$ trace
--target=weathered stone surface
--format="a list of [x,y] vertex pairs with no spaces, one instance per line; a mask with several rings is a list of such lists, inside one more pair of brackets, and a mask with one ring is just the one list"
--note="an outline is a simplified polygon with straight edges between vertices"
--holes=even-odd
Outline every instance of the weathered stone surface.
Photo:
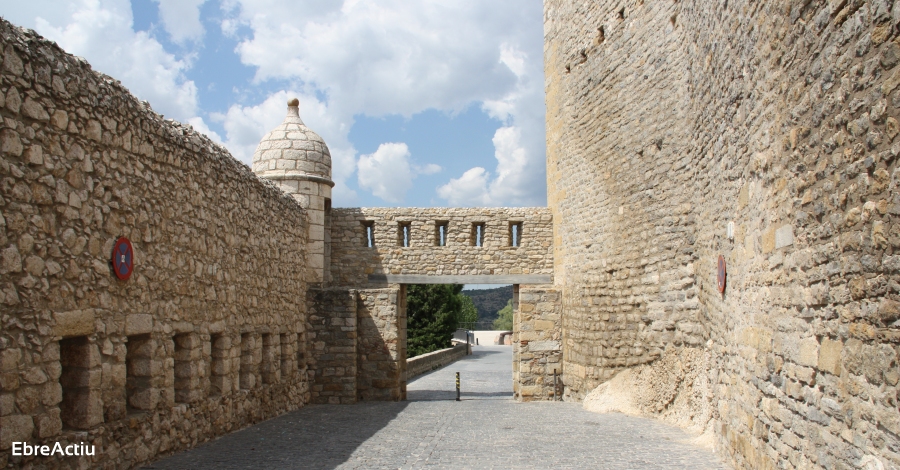
[[151,315],[147,314],[131,314],[126,317],[125,332],[126,335],[134,335],[151,333],[153,328],[153,319]]
[[53,331],[55,335],[63,337],[84,336],[94,333],[94,326],[95,317],[93,309],[85,309],[81,310],[76,310],[65,312],[59,312],[54,314],[55,325]]
[[5,450],[11,448],[12,442],[20,442],[30,440],[34,427],[34,423],[32,417],[27,415],[12,415],[8,416],[0,417],[0,449]]
[[[898,116],[900,77],[897,55],[897,2],[823,2],[789,6],[777,1],[728,1],[715,6],[696,0],[673,2],[544,0],[548,204],[554,217],[554,283],[561,291],[565,398],[577,400],[623,371],[654,367],[670,349],[688,347],[709,353],[708,369],[697,376],[708,382],[709,431],[734,468],[890,468],[900,466],[892,437],[871,439],[876,430],[898,423],[896,401],[896,366],[898,303],[897,218]],[[720,254],[728,262],[725,293],[717,291],[716,262]],[[648,400],[647,412],[664,418],[667,394]],[[655,381],[678,384],[681,368],[671,363]],[[723,228],[734,222],[733,241]]]
[[[278,369],[296,367],[306,348],[296,340],[306,327],[307,214],[291,198],[261,180],[219,146],[186,126],[164,119],[134,97],[116,81],[92,71],[86,64],[33,33],[0,20],[0,47],[4,56],[0,82],[0,293],[0,431],[3,437],[0,465],[10,462],[8,442],[13,437],[34,444],[73,440],[72,428],[84,431],[77,440],[104,443],[95,460],[76,461],[66,457],[16,457],[15,466],[56,468],[60,466],[138,467],[160,453],[191,447],[215,436],[297,408],[309,402],[308,375]],[[271,348],[269,380],[246,393],[233,386],[239,375],[239,335],[260,330],[291,346],[291,356],[282,357],[281,348]],[[115,279],[109,266],[114,241],[121,236],[129,237],[134,249],[134,271],[128,282]],[[195,334],[184,367],[192,376],[178,378],[176,394],[174,334],[185,329]],[[223,345],[213,362],[209,325]],[[222,375],[212,376],[213,364]],[[211,393],[213,378],[219,388]]]

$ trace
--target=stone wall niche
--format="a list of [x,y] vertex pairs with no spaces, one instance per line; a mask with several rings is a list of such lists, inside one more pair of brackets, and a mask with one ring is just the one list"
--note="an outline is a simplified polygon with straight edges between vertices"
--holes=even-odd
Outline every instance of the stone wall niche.
[[203,375],[201,371],[200,362],[202,351],[200,338],[195,334],[191,333],[185,333],[174,336],[175,382],[175,403],[192,403],[200,399],[202,394],[201,379]]
[[232,391],[231,366],[232,361],[230,356],[231,346],[231,338],[222,334],[213,334],[210,341],[211,346],[210,375],[210,396],[217,397]]
[[290,334],[279,334],[277,337],[280,344],[280,357],[281,377],[286,383],[294,376],[296,369],[296,357],[294,353],[295,347],[291,342],[293,336]]
[[262,334],[262,345],[261,378],[263,384],[272,384],[279,383],[281,379],[280,346],[280,334]]
[[159,372],[160,366],[159,362],[154,360],[153,355],[155,348],[155,343],[149,334],[127,336],[126,351],[126,394],[128,411],[131,412],[152,410],[156,408],[159,397],[158,389],[153,387],[152,380],[155,371]]
[[259,339],[256,334],[250,333],[242,333],[241,340],[240,348],[241,350],[239,376],[240,390],[249,390],[253,389],[257,386],[260,362]]
[[63,390],[63,397],[61,405],[61,418],[66,428],[84,430],[93,428],[103,422],[103,406],[100,396],[101,378],[102,374],[100,354],[98,347],[85,336],[67,338],[60,341],[60,362],[63,369],[59,380]]

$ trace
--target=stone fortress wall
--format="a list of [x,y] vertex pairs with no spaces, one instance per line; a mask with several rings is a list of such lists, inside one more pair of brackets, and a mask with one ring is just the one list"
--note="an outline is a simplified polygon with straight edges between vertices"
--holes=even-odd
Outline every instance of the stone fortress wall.
[[[385,282],[395,275],[443,276],[496,276],[544,275],[548,283],[553,272],[552,217],[549,208],[348,208],[331,210],[330,219],[330,283],[337,286],[359,286]],[[476,244],[477,228],[480,224],[483,231],[482,240]],[[513,246],[513,228],[515,224],[518,239],[517,246]],[[402,236],[404,226],[408,227],[405,247]],[[444,233],[444,244],[440,245],[442,225]],[[371,227],[371,237],[367,233],[367,227]]]
[[[897,166],[900,92],[899,6],[889,0],[820,2],[676,1],[578,2],[545,0],[545,24],[549,209],[330,209],[327,147],[314,145],[304,153],[259,151],[269,162],[257,169],[285,170],[275,186],[264,183],[203,136],[153,113],[117,83],[35,35],[1,22],[0,118],[0,466],[30,463],[9,455],[10,440],[88,442],[99,446],[96,464],[133,465],[302,405],[405,398],[405,282],[459,282],[481,275],[516,283],[514,387],[519,400],[581,399],[601,384],[626,383],[643,411],[706,429],[733,465],[751,468],[900,466],[897,351],[900,311]],[[113,280],[107,259],[118,236],[129,236],[136,249],[136,275],[126,283]],[[716,291],[716,260],[721,253],[729,266],[725,295]],[[509,246],[513,226],[521,229],[521,247]],[[552,370],[562,371],[559,388],[552,389]],[[293,186],[292,177],[319,184]],[[271,142],[292,138],[272,131]],[[442,225],[447,246],[437,246]],[[483,243],[473,242],[480,225]]]
[[[900,92],[899,3],[887,1],[598,1],[545,0],[545,60],[548,148],[548,196],[554,219],[555,283],[563,292],[562,338],[567,399],[578,399],[626,368],[642,371],[631,385],[657,402],[647,410],[663,416],[672,411],[678,387],[707,398],[693,410],[715,436],[719,450],[738,468],[890,468],[900,465],[900,415],[897,402],[900,275],[897,170]],[[716,260],[721,253],[727,262],[727,287],[723,296],[716,289]],[[688,364],[709,364],[699,376]],[[647,369],[642,364],[668,364],[668,369]]]
[[[301,206],[274,186],[265,184],[223,149],[189,128],[161,118],[111,78],[93,72],[88,64],[63,52],[56,45],[0,20],[0,276],[0,467],[34,464],[128,467],[301,406],[310,400],[304,363],[306,324],[306,264],[307,222]],[[97,446],[94,458],[11,457],[10,442],[27,440],[30,444],[81,443]],[[135,274],[126,282],[115,280],[110,265],[111,246],[119,236],[129,237],[135,250]]]

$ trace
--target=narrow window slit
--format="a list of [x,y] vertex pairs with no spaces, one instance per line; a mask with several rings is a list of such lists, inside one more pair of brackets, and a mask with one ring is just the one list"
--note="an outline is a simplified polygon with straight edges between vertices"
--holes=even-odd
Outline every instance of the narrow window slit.
[[400,222],[398,225],[398,246],[405,247],[409,247],[411,239],[411,222]]
[[472,223],[471,242],[472,246],[482,247],[484,242],[484,237],[485,223]]
[[363,245],[369,248],[373,248],[375,246],[374,227],[374,221],[363,221],[362,223],[364,231],[364,241]]
[[447,246],[448,226],[450,222],[444,221],[437,221],[435,227],[435,246]]
[[514,247],[519,247],[521,243],[522,222],[510,222],[509,229],[509,246]]

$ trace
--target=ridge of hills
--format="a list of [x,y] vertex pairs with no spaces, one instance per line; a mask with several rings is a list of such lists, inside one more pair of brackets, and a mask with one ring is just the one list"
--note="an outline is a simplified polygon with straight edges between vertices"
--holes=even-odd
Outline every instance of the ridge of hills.
[[478,320],[479,324],[477,329],[491,329],[491,324],[498,316],[498,311],[505,307],[508,301],[513,298],[513,285],[487,289],[483,289],[463,290],[462,294],[469,296],[473,301],[478,313]]

